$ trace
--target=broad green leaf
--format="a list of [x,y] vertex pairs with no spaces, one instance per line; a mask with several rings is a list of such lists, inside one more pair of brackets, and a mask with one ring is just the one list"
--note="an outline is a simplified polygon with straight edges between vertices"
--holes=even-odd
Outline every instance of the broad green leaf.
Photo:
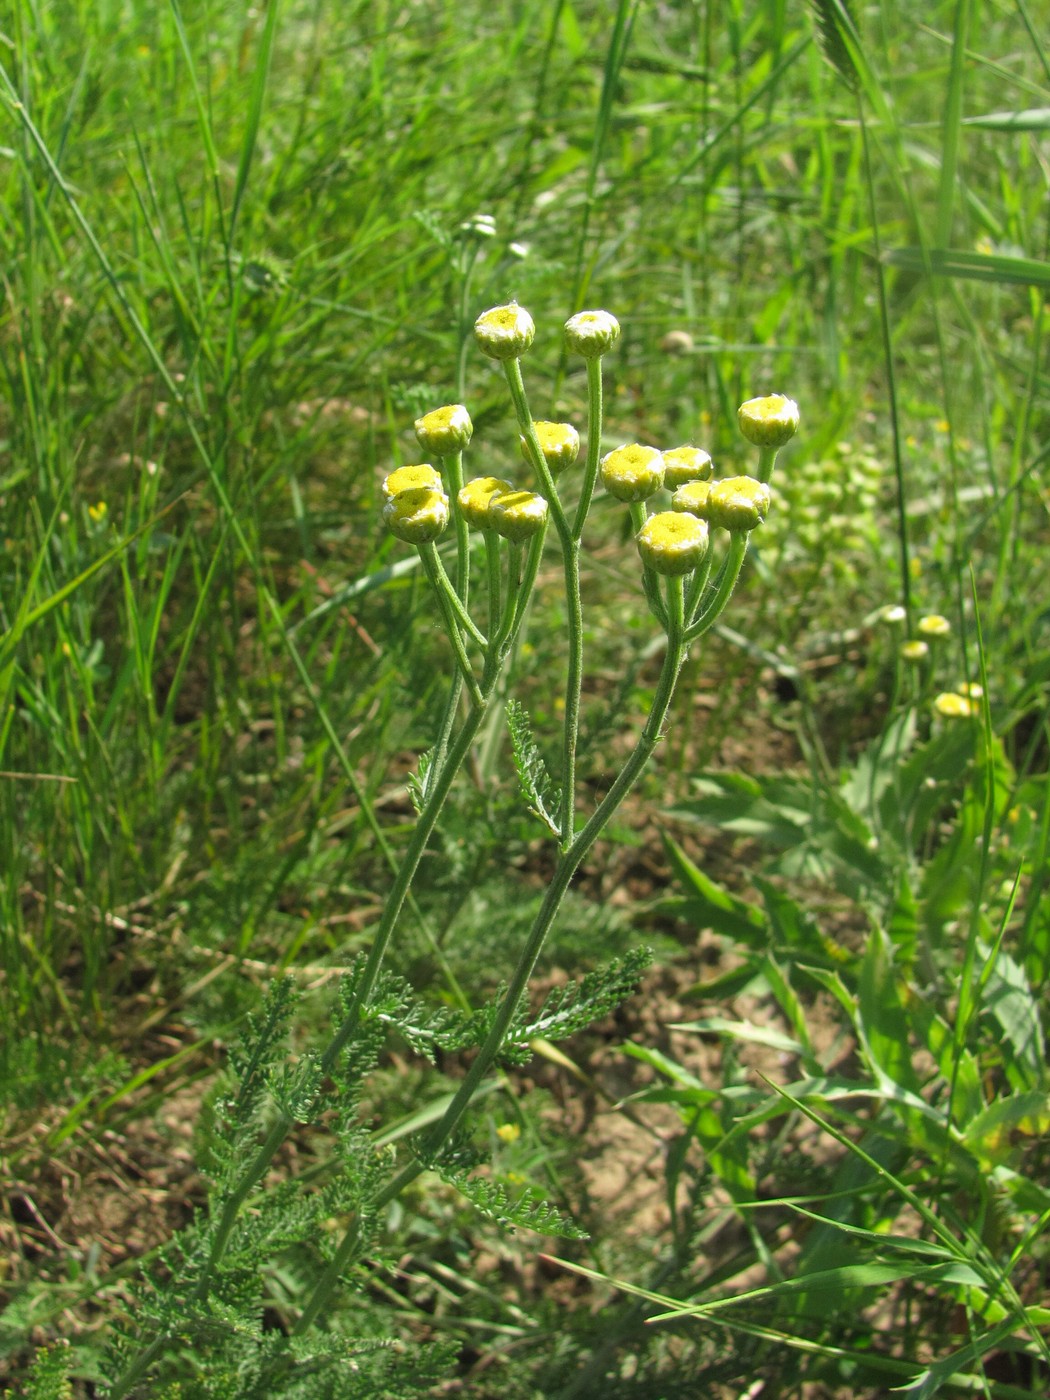
[[917,273],[931,272],[935,275],[1005,284],[1024,285],[1046,289],[1050,287],[1050,263],[1026,258],[943,248],[928,249],[925,253],[920,247],[902,247],[886,252],[887,261],[906,270]]
[[683,900],[675,902],[673,907],[678,916],[695,922],[698,928],[707,928],[750,947],[764,947],[768,941],[767,921],[758,907],[728,892],[702,872],[672,839],[665,836],[664,843],[675,874],[687,893]]
[[1006,1162],[1017,1153],[1024,1139],[1045,1138],[1050,1130],[1050,1094],[1040,1091],[1031,1091],[1007,1096],[992,1103],[968,1124],[964,1133],[964,1141],[985,1168]]
[[994,964],[982,976],[983,989],[981,997],[982,1013],[996,1022],[1000,1033],[995,1037],[1003,1053],[1004,1069],[1014,1090],[1031,1089],[1046,1083],[1046,1056],[1038,1003],[1022,966],[1000,947],[994,955]]
[[1017,111],[992,113],[964,118],[962,124],[984,129],[1012,132],[1050,130],[1050,108],[1032,108]]

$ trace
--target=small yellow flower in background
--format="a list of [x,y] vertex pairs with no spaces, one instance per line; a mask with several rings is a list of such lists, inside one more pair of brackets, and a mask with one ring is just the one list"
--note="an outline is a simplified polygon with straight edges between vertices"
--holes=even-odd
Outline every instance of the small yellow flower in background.
[[515,302],[486,310],[477,318],[474,328],[475,339],[483,353],[499,361],[506,361],[520,357],[530,348],[535,335],[535,324],[530,314]]
[[102,523],[106,518],[108,512],[108,508],[105,501],[99,501],[97,504],[88,506],[88,513],[89,517],[93,523],[98,524]]
[[684,445],[664,452],[664,486],[669,490],[674,490],[688,482],[709,480],[713,473],[713,464],[710,454],[704,450],[690,445]]
[[916,555],[912,555],[909,560],[909,572],[912,580],[918,580],[922,577],[923,567],[921,559]]
[[506,1174],[506,1180],[509,1184],[516,1185],[526,1185],[527,1179],[522,1173],[511,1171]]
[[410,490],[427,489],[438,491],[443,489],[440,475],[430,463],[407,465],[396,469],[385,477],[382,486],[385,501],[389,502],[402,492]]
[[947,435],[951,429],[951,425],[947,419],[941,418],[934,423],[934,427],[937,432],[943,435]]
[[921,617],[918,621],[917,630],[925,637],[931,639],[941,639],[951,634],[951,625],[947,618],[939,614],[932,614]]
[[516,1142],[521,1137],[521,1129],[519,1125],[515,1123],[505,1123],[496,1128],[496,1136],[503,1142],[508,1145]]
[[978,701],[984,697],[984,688],[980,683],[974,682],[964,682],[957,687],[958,693],[972,701]]
[[708,525],[689,513],[672,511],[658,513],[649,518],[637,536],[637,544],[642,560],[656,572],[666,576],[682,576],[692,571],[704,557],[709,543]]
[[452,404],[433,410],[415,421],[414,427],[417,438],[423,450],[441,456],[446,456],[462,450],[469,444],[474,428],[468,411],[464,405]]
[[917,439],[914,435],[910,434],[905,437],[905,445],[910,448],[914,449],[919,444]]
[[[543,456],[550,471],[556,475],[574,463],[579,455],[580,447],[579,434],[571,424],[541,420],[532,423]],[[526,462],[531,466],[531,458],[526,439],[522,436],[520,440],[522,454]]]
[[570,350],[586,359],[596,359],[606,353],[620,337],[620,327],[616,317],[603,310],[589,310],[577,313],[565,323],[564,330],[566,345]]
[[877,620],[884,625],[892,627],[900,626],[907,620],[907,613],[903,605],[887,605],[880,610]]
[[971,716],[974,712],[974,707],[971,701],[964,696],[954,692],[941,692],[933,702],[933,707],[942,716],[948,718],[963,718]]
[[902,644],[900,651],[901,657],[906,661],[913,663],[921,662],[929,656],[929,644],[923,640],[911,640]]
[[660,489],[664,478],[664,461],[661,453],[653,447],[636,444],[628,444],[607,454],[601,461],[601,478],[606,490],[622,502],[631,503],[643,501]]

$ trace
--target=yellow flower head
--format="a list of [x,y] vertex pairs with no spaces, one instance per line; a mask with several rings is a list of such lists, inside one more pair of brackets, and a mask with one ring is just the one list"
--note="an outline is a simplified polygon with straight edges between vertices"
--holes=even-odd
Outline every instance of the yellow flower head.
[[504,1123],[496,1128],[496,1136],[504,1143],[509,1145],[514,1143],[521,1137],[521,1129],[519,1125],[515,1123]]
[[382,489],[387,503],[403,491],[424,488],[439,491],[443,489],[440,475],[430,463],[407,465],[399,468],[387,475],[382,484]]
[[799,426],[799,410],[796,402],[780,394],[776,394],[746,401],[738,411],[738,421],[742,433],[754,445],[767,448],[780,448],[794,436]]
[[655,514],[648,519],[637,536],[637,544],[642,560],[658,573],[669,576],[679,576],[689,573],[701,562],[708,548],[709,539],[707,523],[688,513],[670,511]]
[[929,654],[929,646],[927,642],[920,639],[905,641],[900,648],[900,655],[907,662],[916,664],[925,660]]
[[615,317],[603,310],[580,311],[566,322],[564,328],[566,343],[570,350],[586,359],[598,358],[607,352],[620,336],[620,326]]
[[535,324],[530,314],[515,302],[486,310],[477,318],[474,328],[475,338],[479,347],[486,355],[499,361],[505,361],[517,358],[524,354],[532,344],[535,333]]
[[675,490],[671,503],[673,511],[686,512],[703,520],[707,520],[707,505],[712,485],[710,481],[695,480],[684,483]]
[[515,542],[521,542],[537,534],[546,524],[548,512],[548,502],[542,497],[530,491],[513,490],[495,493],[489,497],[487,513],[488,525],[505,538]]
[[904,624],[907,619],[906,609],[900,604],[884,606],[879,612],[877,620],[888,627],[896,627]]
[[[557,475],[575,462],[580,452],[580,436],[572,424],[546,421],[536,421],[533,425],[543,456],[552,474]],[[532,465],[526,438],[520,437],[521,449],[525,461]]]
[[465,406],[460,404],[452,404],[433,410],[414,422],[414,426],[417,438],[424,451],[440,456],[447,456],[464,449],[470,442],[473,430],[471,418]]
[[653,447],[631,444],[615,450],[602,459],[600,471],[603,483],[607,491],[621,501],[629,503],[643,501],[660,489],[663,483],[664,467],[662,454]]
[[419,487],[400,491],[384,505],[383,518],[391,531],[398,539],[415,544],[428,543],[438,538],[447,525],[449,516],[449,501],[443,491],[425,487]]
[[948,718],[965,718],[970,716],[975,712],[973,703],[966,697],[954,692],[941,692],[933,702],[933,707],[942,716]]
[[665,466],[664,484],[667,489],[673,490],[688,482],[709,480],[713,473],[713,465],[711,457],[705,450],[691,446],[680,446],[663,453]]
[[932,614],[921,617],[918,621],[917,629],[925,638],[938,640],[947,637],[951,632],[951,625],[947,618],[939,614]]
[[766,484],[748,476],[736,476],[712,483],[706,506],[706,518],[713,525],[717,525],[734,532],[748,532],[754,529],[764,520],[770,506],[770,488]]
[[488,516],[489,499],[495,494],[514,492],[514,486],[506,480],[489,476],[474,478],[458,492],[457,503],[460,511],[468,525],[476,529],[492,528]]

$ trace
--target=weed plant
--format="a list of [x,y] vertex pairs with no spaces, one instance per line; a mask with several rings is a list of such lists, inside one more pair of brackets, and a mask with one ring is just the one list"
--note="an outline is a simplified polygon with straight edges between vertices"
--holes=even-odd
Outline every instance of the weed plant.
[[[18,1393],[96,1395],[156,1341],[157,1393],[257,1394],[266,1365],[286,1393],[419,1394],[457,1363],[468,1393],[505,1395],[852,1394],[1045,1394],[1046,877],[1050,822],[1045,474],[1046,120],[1050,62],[1030,4],[777,4],[434,6],[272,0],[266,7],[12,2],[1,15],[0,608],[0,1087],[3,1272],[0,1361]],[[635,997],[636,1114],[666,1164],[667,1229],[644,1245],[598,1210],[587,1241],[548,1246],[570,1266],[514,1287],[477,1267],[486,1252],[528,1257],[498,1219],[578,1220],[580,1143],[558,1143],[551,1103],[512,1064],[482,1075],[455,1151],[365,1223],[378,1243],[350,1272],[358,1290],[328,1292],[342,1226],[407,1170],[456,1100],[477,1041],[565,859],[566,790],[584,829],[630,754],[631,718],[660,708],[668,597],[641,606],[630,509],[595,491],[578,576],[587,664],[579,690],[551,684],[580,635],[566,586],[582,466],[553,483],[567,501],[568,550],[553,509],[526,616],[495,680],[452,595],[490,643],[488,542],[450,527],[426,562],[380,527],[384,475],[420,457],[408,426],[437,404],[470,403],[476,472],[520,476],[518,392],[472,352],[477,311],[513,295],[547,328],[598,302],[617,308],[625,333],[603,366],[604,429],[583,434],[598,458],[625,442],[703,443],[721,479],[754,469],[734,425],[736,404],[788,384],[807,414],[732,603],[682,670],[655,761],[571,882],[538,969],[569,968],[582,1012],[635,985],[644,942],[720,957],[678,1032]],[[192,1116],[195,1155],[216,1183],[215,1215],[171,1239],[204,1195],[162,1152],[166,1207],[137,1208],[144,1132]],[[418,864],[381,969],[383,904],[424,809],[480,693],[485,717]],[[585,364],[542,329],[528,362],[531,396],[551,418],[585,424],[593,391]],[[615,841],[674,884],[596,907]],[[315,1083],[341,976],[340,1025],[361,1015],[372,1052]],[[96,1170],[121,1177],[128,1239],[83,1227]],[[589,1094],[585,1039],[555,1046],[532,1040],[560,1093]],[[271,1168],[236,1209],[237,1180],[288,1129]],[[293,1126],[361,1083],[357,1115]],[[176,1340],[188,1316],[208,1320],[199,1361]],[[501,541],[500,604],[512,601],[516,543]],[[356,1348],[330,1393],[321,1351]],[[448,693],[449,627],[462,648],[456,705]],[[126,1355],[102,1362],[115,1328],[129,1334]],[[488,1225],[466,1197],[497,1190]],[[370,1175],[334,1170],[332,1142]],[[532,444],[529,487],[551,503]],[[673,833],[664,855],[643,810]],[[676,1127],[651,1126],[656,1098]]]

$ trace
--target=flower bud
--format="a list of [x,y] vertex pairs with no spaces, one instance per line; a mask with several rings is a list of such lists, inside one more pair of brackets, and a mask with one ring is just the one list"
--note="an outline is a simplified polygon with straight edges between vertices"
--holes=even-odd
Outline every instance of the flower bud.
[[[539,421],[532,424],[544,458],[552,474],[557,475],[575,462],[580,452],[580,436],[572,425],[565,423]],[[523,458],[531,465],[531,457],[526,439],[523,435],[520,439]]]
[[679,576],[691,572],[703,559],[709,544],[708,526],[705,522],[685,513],[670,511],[655,514],[648,519],[637,536],[637,544],[642,560],[658,573],[670,576]]
[[920,618],[917,623],[917,631],[928,639],[937,640],[943,639],[951,634],[951,625],[947,618],[938,614],[930,614]]
[[929,646],[927,642],[920,639],[905,641],[900,648],[900,656],[907,662],[916,664],[925,660],[929,654]]
[[506,480],[489,476],[474,478],[458,492],[457,501],[460,512],[469,526],[478,529],[491,529],[488,515],[489,499],[495,494],[515,491],[514,485]]
[[599,358],[610,349],[620,336],[620,326],[615,317],[603,310],[591,310],[578,312],[565,323],[564,332],[567,346],[570,350],[586,359]]
[[753,530],[764,520],[770,506],[770,489],[767,485],[748,476],[736,476],[712,483],[706,506],[706,518],[713,525],[717,525],[734,532],[747,532]]
[[688,513],[702,520],[707,520],[707,504],[711,491],[712,483],[708,481],[694,480],[684,483],[675,490],[671,503],[673,511]]
[[709,480],[713,473],[713,464],[710,454],[703,450],[692,446],[680,446],[663,453],[665,466],[664,486],[671,491],[688,482]]
[[957,718],[966,718],[974,714],[974,706],[970,699],[960,694],[952,692],[942,692],[933,700],[933,708],[943,717],[952,719]]
[[742,433],[752,443],[761,448],[780,448],[797,432],[799,424],[799,411],[796,402],[782,395],[777,394],[749,400],[738,409],[738,421]]
[[448,456],[463,450],[470,442],[473,430],[471,418],[464,405],[454,404],[435,409],[416,420],[414,425],[416,436],[423,450],[439,456]]
[[516,302],[496,307],[482,313],[475,322],[474,333],[479,348],[488,356],[499,361],[506,361],[520,357],[528,350],[534,339],[535,325],[530,314]]
[[449,517],[449,502],[444,492],[426,487],[418,487],[400,491],[388,501],[383,510],[383,517],[390,530],[397,538],[413,544],[428,543],[438,538],[447,525]]
[[615,450],[602,459],[600,471],[603,483],[607,491],[621,501],[628,503],[643,501],[660,489],[663,483],[664,468],[662,454],[653,447],[631,444]]
[[489,498],[488,511],[488,524],[506,539],[516,542],[521,542],[537,534],[545,525],[548,513],[548,503],[544,498],[532,492],[512,489],[494,494]]
[[424,488],[439,491],[443,489],[440,475],[430,463],[416,465],[407,465],[397,469],[386,476],[381,487],[385,498],[388,502],[405,490]]

